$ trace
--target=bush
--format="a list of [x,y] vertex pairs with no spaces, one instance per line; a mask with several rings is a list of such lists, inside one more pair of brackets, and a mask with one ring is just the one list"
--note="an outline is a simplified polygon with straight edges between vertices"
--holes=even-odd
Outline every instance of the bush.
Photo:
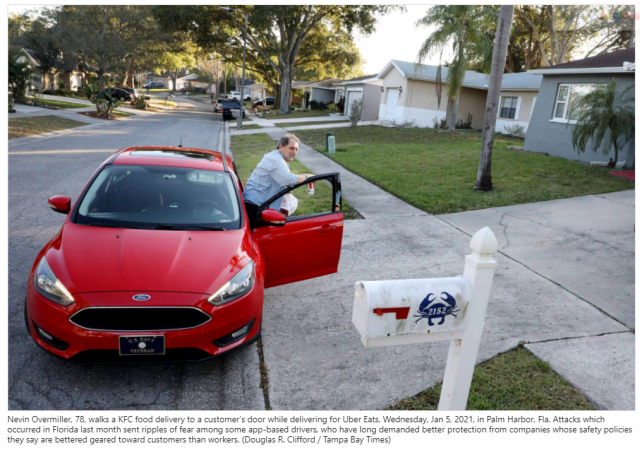
[[516,124],[513,125],[505,126],[504,130],[506,134],[516,137],[523,138],[525,137],[526,132],[525,128],[522,125]]
[[301,108],[301,103],[297,102],[293,102],[295,103],[291,103],[291,108]]
[[142,110],[146,110],[148,106],[147,102],[144,95],[140,95],[131,99],[131,105],[136,109]]
[[355,99],[351,104],[349,113],[350,125],[352,127],[356,127],[359,120],[360,120],[362,104],[362,99]]
[[312,100],[309,102],[309,106],[311,110],[317,110],[318,108],[318,102],[316,100]]
[[341,112],[338,106],[334,103],[333,103],[328,106],[328,111],[331,113],[339,113]]
[[84,93],[90,101],[95,104],[96,108],[97,117],[109,118],[112,112],[119,104],[117,100],[112,96],[110,91],[103,89],[96,83],[91,83],[83,87]]
[[327,109],[327,105],[323,102],[319,102],[318,105],[318,110],[325,110]]
[[471,129],[472,117],[472,116],[469,112],[466,123],[460,119],[456,122],[455,127],[457,129]]
[[33,70],[28,63],[22,63],[18,62],[21,56],[21,54],[17,52],[9,52],[9,87],[16,103],[24,103],[26,92],[33,74]]
[[339,112],[344,113],[345,98],[343,95],[336,104],[338,106],[339,110]]
[[439,120],[437,116],[435,117],[434,118],[434,124],[433,128],[436,129],[441,129],[445,128],[446,121],[446,117],[444,117],[440,119]]

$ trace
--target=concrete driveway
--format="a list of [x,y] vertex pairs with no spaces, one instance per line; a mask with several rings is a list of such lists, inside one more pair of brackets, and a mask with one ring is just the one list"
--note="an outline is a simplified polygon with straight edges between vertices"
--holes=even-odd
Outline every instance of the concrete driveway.
[[222,125],[220,115],[214,115],[207,105],[181,99],[179,108],[164,113],[136,115],[124,121],[111,121],[76,129],[44,138],[25,138],[9,142],[9,408],[38,410],[63,409],[264,409],[263,393],[260,389],[259,361],[255,344],[214,360],[198,364],[178,364],[127,366],[79,366],[57,359],[39,349],[24,330],[23,305],[28,275],[38,252],[60,228],[65,217],[48,209],[47,198],[53,195],[70,195],[74,201],[96,168],[113,152],[125,146],[146,145],[178,146],[182,132],[184,146],[217,150]]

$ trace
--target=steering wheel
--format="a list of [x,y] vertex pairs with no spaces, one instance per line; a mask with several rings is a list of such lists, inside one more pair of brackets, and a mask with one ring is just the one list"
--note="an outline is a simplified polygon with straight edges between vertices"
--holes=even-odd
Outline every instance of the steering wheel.
[[209,200],[197,200],[188,205],[186,209],[188,211],[198,215],[211,215],[215,209],[224,214],[221,210],[219,205],[217,202]]

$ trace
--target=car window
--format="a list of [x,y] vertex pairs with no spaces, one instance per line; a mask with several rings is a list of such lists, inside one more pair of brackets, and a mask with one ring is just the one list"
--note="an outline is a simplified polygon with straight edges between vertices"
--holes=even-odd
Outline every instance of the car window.
[[240,215],[237,192],[228,173],[209,170],[173,167],[130,165],[111,165],[104,168],[93,182],[81,201],[75,222],[84,225],[122,226],[129,228],[149,229],[167,226],[176,229],[192,230],[194,225],[203,228],[232,230],[240,228]]

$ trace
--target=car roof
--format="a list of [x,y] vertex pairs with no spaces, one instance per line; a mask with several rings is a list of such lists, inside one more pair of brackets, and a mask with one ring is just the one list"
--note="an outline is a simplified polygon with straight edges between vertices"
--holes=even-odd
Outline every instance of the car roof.
[[[191,148],[186,148],[159,146],[140,146],[136,147],[127,148],[118,152],[112,163],[118,165],[138,165],[169,166],[189,168],[195,168],[219,171],[224,171],[222,160],[222,153],[215,151]],[[233,171],[233,163],[229,155],[225,155],[227,161],[228,169]]]

